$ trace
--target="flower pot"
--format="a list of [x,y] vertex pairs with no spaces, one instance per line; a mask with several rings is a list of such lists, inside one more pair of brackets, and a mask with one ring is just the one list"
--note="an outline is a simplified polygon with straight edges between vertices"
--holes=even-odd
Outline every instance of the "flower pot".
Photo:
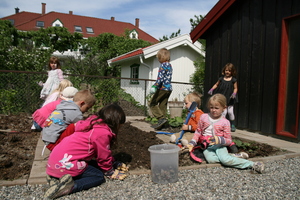
[[170,117],[172,118],[177,117],[181,117],[182,115],[183,106],[183,102],[177,101],[169,101],[168,104],[170,113]]

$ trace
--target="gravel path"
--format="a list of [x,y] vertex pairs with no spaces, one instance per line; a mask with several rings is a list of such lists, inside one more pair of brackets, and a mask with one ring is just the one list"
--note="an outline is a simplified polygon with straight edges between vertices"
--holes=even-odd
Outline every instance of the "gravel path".
[[[252,170],[241,170],[230,168],[221,167],[203,168],[192,170],[187,170],[179,171],[179,182],[168,184],[156,184],[151,181],[150,175],[131,175],[123,181],[113,181],[109,180],[100,186],[88,190],[62,197],[59,199],[105,199],[128,200],[179,200],[224,199],[228,200],[243,199],[264,199],[268,200],[279,199],[300,199],[300,157],[293,158],[266,162],[266,170],[264,174],[253,173]],[[0,199],[10,200],[13,199],[23,199],[27,200],[34,199],[43,199],[44,192],[47,188],[47,185],[27,185],[22,186],[0,187]]]

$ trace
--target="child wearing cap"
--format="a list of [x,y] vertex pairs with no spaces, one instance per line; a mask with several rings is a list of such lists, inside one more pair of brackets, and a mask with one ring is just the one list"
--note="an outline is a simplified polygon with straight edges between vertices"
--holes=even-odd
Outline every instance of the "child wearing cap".
[[49,116],[55,109],[58,104],[63,100],[73,100],[74,95],[79,91],[76,88],[72,87],[66,87],[62,92],[59,99],[55,101],[49,103],[39,109],[34,112],[32,116],[33,118],[33,123],[36,131],[42,131],[44,124],[46,120]]
[[[44,124],[44,127],[42,133],[42,139],[47,147],[50,151],[65,137],[73,133],[75,131],[65,131],[69,125],[77,122],[83,118],[83,113],[87,111],[95,104],[96,100],[95,96],[88,90],[81,90],[74,95],[73,101],[69,99],[61,101],[47,119]],[[65,93],[65,89],[62,95],[68,97],[68,89]],[[74,124],[73,126],[72,130],[74,129]]]

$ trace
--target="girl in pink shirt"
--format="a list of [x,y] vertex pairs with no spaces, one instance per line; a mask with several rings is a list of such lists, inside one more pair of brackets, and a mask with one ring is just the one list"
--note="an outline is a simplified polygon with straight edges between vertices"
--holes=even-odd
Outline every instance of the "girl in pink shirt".
[[[104,107],[95,115],[90,116],[88,119],[77,122],[75,128],[75,132],[71,135],[65,138],[54,148],[49,157],[46,170],[48,180],[50,187],[45,194],[45,198],[54,198],[98,186],[104,182],[106,182],[104,176],[114,179],[122,180],[127,176],[125,172],[129,169],[122,163],[114,160],[110,147],[112,143],[116,138],[121,124],[124,124],[126,119],[125,114],[121,107],[116,104],[111,104]],[[96,160],[98,167],[89,164],[93,157]]]
[[205,158],[208,163],[220,163],[226,166],[242,169],[251,168],[259,173],[263,173],[264,169],[264,162],[255,162],[238,157],[233,154],[229,154],[227,148],[232,142],[232,139],[230,129],[230,122],[222,114],[226,107],[227,102],[225,96],[219,93],[212,96],[209,100],[207,106],[210,112],[201,115],[200,120],[198,123],[198,127],[195,132],[193,138],[188,145],[189,150],[192,151],[193,147],[199,144],[205,149],[203,152]]

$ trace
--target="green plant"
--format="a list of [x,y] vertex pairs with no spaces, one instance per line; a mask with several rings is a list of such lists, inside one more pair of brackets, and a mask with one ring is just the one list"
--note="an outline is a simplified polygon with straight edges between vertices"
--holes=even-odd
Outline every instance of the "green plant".
[[181,127],[183,125],[183,121],[184,121],[182,117],[176,117],[172,118],[170,118],[169,117],[168,122],[171,127]]
[[19,108],[16,105],[16,99],[17,91],[13,89],[9,90],[2,90],[1,88],[0,93],[0,113],[6,114],[10,114],[17,111],[16,109]]

